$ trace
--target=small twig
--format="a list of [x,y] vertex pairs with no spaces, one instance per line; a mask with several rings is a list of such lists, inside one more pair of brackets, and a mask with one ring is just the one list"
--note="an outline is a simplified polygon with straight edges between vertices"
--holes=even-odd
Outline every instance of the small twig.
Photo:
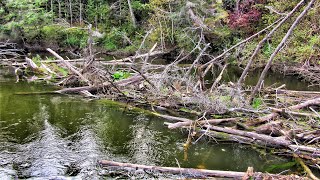
[[320,118],[320,114],[311,107],[308,108],[312,111]]
[[210,89],[210,93],[212,93],[213,89],[215,88],[222,78],[222,76],[224,72],[224,71],[226,68],[228,64],[225,64],[219,75],[216,79],[212,85]]

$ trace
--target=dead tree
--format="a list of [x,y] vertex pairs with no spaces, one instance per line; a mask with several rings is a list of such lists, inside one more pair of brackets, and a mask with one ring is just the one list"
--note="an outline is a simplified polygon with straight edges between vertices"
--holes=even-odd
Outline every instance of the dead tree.
[[292,33],[294,29],[297,25],[299,22],[308,11],[311,7],[315,1],[316,0],[311,0],[304,10],[302,11],[293,23],[288,31],[273,53],[270,57],[255,87],[250,96],[249,102],[251,103],[253,99],[261,85],[271,65],[273,60],[278,53],[280,51],[284,44]]
[[244,80],[252,64],[255,57],[258,53],[265,42],[274,34],[277,29],[291,17],[295,11],[297,11],[299,7],[303,4],[304,0],[302,0],[284,17],[265,37],[259,42],[259,43],[256,47],[247,64],[246,67],[243,72],[241,76],[238,81],[238,85],[240,85]]
[[127,0],[130,14],[132,20],[132,24],[135,28],[136,26],[136,18],[135,18],[133,10],[131,4],[131,0]]

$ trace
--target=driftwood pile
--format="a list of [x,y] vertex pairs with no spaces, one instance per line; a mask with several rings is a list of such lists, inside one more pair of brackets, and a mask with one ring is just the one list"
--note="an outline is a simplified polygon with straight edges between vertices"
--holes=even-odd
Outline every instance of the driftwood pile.
[[[189,133],[185,147],[186,152],[191,144],[198,142],[200,138],[209,137],[217,142],[226,141],[254,145],[265,148],[277,148],[282,155],[291,156],[299,159],[315,169],[319,168],[320,162],[320,129],[319,120],[320,92],[302,91],[292,91],[283,89],[284,85],[275,89],[264,89],[260,91],[262,97],[266,99],[259,109],[252,108],[246,101],[248,94],[232,83],[219,85],[220,77],[226,67],[222,68],[220,75],[209,86],[199,82],[200,77],[191,71],[197,68],[195,63],[188,66],[181,66],[177,65],[186,57],[181,57],[169,65],[160,65],[152,64],[150,58],[165,53],[158,51],[154,51],[156,45],[148,53],[122,59],[104,62],[87,58],[72,60],[66,60],[51,49],[46,49],[57,59],[41,61],[37,63],[26,57],[25,62],[11,63],[20,69],[26,68],[47,79],[54,77],[57,85],[61,85],[63,88],[54,92],[60,94],[75,93],[94,98],[106,97],[115,99],[131,101],[136,104],[151,105],[151,109],[172,110],[189,109],[188,113],[198,117],[191,119],[179,116],[166,115],[155,112],[153,114],[171,122],[166,124],[169,129],[183,128]],[[131,77],[117,80],[113,78],[114,73],[120,70],[124,72],[131,72]],[[57,67],[67,69],[68,75],[64,76],[59,72]],[[242,177],[246,173],[241,173],[234,177]],[[311,172],[308,166],[304,166],[307,172]],[[264,175],[253,173],[253,177]],[[223,118],[212,118],[217,115]],[[184,172],[180,168],[178,172]],[[198,58],[202,56],[201,51]],[[202,176],[209,173],[205,172]]]
[[21,56],[21,54],[22,50],[18,48],[17,47],[15,43],[5,42],[0,42],[0,57],[2,60],[5,59],[9,58],[13,58]]
[[[147,33],[136,55],[129,57],[107,61],[96,60],[92,47],[93,40],[89,37],[88,44],[84,58],[71,60],[64,58],[50,49],[46,49],[54,56],[53,60],[40,60],[36,62],[26,56],[24,62],[14,60],[8,63],[14,66],[18,81],[25,76],[26,69],[31,70],[37,79],[47,80],[61,86],[61,89],[50,93],[57,93],[61,94],[72,93],[80,94],[92,98],[101,98],[105,97],[130,102],[140,105],[149,106],[151,110],[160,109],[169,112],[173,110],[183,111],[193,118],[187,118],[179,116],[164,115],[157,112],[152,113],[172,122],[165,124],[171,129],[184,128],[188,134],[185,150],[187,151],[189,146],[205,136],[218,142],[225,141],[254,145],[264,148],[277,148],[280,154],[296,158],[311,178],[316,179],[309,167],[320,170],[320,92],[298,91],[284,90],[285,84],[275,89],[261,89],[261,84],[275,56],[283,46],[297,24],[312,6],[315,0],[310,0],[308,4],[301,0],[291,11],[269,26],[228,49],[221,54],[215,57],[207,53],[211,43],[207,43],[203,34],[199,34],[199,41],[195,43],[194,49],[187,54],[182,51],[172,63],[163,65],[154,63],[155,57],[168,53],[162,49],[157,51],[157,43],[147,52],[141,53],[144,41],[151,32]],[[304,10],[298,15],[294,22],[269,60],[253,91],[243,89],[242,84],[255,57],[262,46],[272,35],[275,31],[299,10],[305,4]],[[237,83],[220,84],[220,80],[227,66],[222,60],[228,53],[272,28],[274,28],[261,40]],[[219,76],[213,79],[206,80],[206,75],[210,72],[214,71],[213,64],[221,65]],[[246,179],[257,177],[255,173],[237,174],[237,178],[248,175]],[[255,100],[258,92],[260,101],[256,101],[255,109],[251,106],[251,102]],[[188,65],[181,65],[185,60],[195,59]],[[192,4],[190,4],[189,13],[192,17]],[[101,161],[102,166],[110,163],[106,161]],[[181,168],[173,170],[177,172],[184,172]],[[139,168],[146,169],[154,167],[143,167],[137,166]],[[91,26],[89,26],[89,35],[91,30]],[[307,77],[314,78],[311,74]],[[197,56],[191,56],[198,52]],[[202,63],[205,59],[207,63]]]

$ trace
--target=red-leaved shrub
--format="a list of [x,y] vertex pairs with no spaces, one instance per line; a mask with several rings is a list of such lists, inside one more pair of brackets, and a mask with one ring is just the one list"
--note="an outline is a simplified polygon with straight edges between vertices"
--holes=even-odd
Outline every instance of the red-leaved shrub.
[[259,1],[249,0],[244,0],[240,2],[238,8],[235,8],[233,11],[229,12],[229,19],[228,23],[229,27],[233,28],[234,29],[238,29],[246,31],[248,33],[250,33],[254,27],[254,24],[261,19],[261,12],[254,7],[255,4],[259,3]]

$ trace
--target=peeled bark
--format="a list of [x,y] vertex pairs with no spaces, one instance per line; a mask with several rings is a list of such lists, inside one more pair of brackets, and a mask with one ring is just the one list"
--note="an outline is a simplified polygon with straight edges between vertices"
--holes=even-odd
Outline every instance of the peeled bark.
[[228,122],[234,122],[241,119],[237,118],[228,118],[226,119],[213,119],[198,121],[191,121],[191,120],[189,121],[173,123],[174,124],[169,124],[168,127],[170,129],[174,129],[179,128],[185,126],[189,126],[194,123],[197,125],[204,125],[206,124],[217,125],[221,123]]
[[26,57],[25,59],[27,63],[28,66],[33,70],[39,70],[39,68],[32,60],[32,59]]
[[82,80],[90,85],[90,81],[86,78],[78,71],[68,62],[66,61],[59,55],[55,52],[49,48],[47,48],[47,52],[48,51],[61,61],[71,72],[79,76],[80,80],[81,78]]

